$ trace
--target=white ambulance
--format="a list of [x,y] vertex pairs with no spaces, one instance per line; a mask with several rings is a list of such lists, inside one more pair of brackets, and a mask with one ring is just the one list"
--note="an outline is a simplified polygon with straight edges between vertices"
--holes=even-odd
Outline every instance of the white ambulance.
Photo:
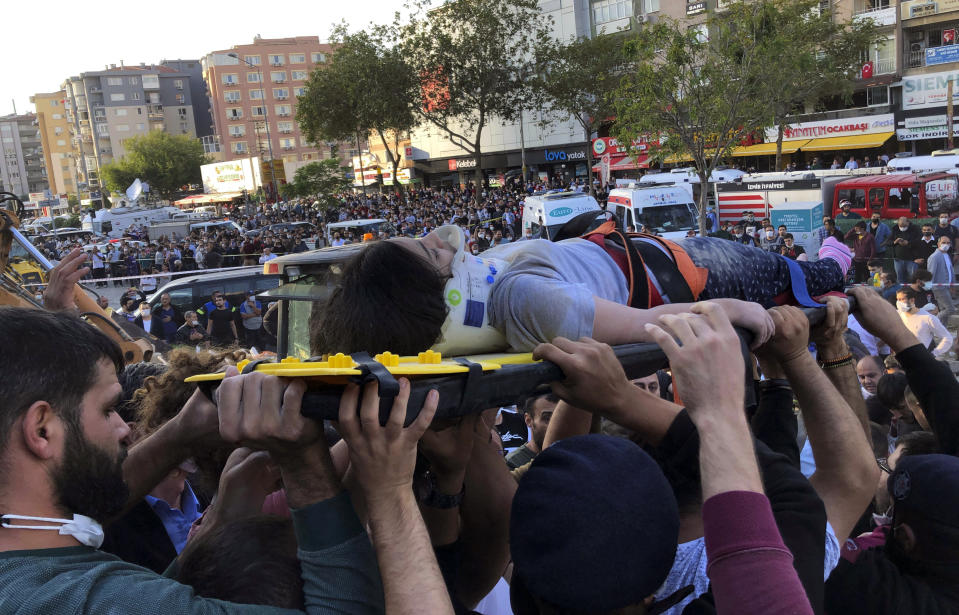
[[607,201],[607,209],[618,217],[625,230],[640,231],[644,225],[648,231],[669,239],[676,239],[686,237],[689,230],[698,230],[697,209],[693,199],[693,191],[691,185],[677,185],[618,188],[610,191]]
[[527,230],[531,231],[532,238],[552,239],[563,225],[577,215],[591,211],[600,212],[601,208],[595,198],[587,193],[564,191],[530,195],[524,200],[522,217],[523,235],[525,236]]

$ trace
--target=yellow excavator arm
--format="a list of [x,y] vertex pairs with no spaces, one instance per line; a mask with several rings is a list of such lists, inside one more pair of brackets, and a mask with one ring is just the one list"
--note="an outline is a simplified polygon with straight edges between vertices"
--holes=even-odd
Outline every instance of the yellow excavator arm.
[[[6,192],[0,192],[0,305],[43,309],[42,303],[37,300],[33,292],[22,286],[19,277],[14,275],[8,267],[8,262],[11,249],[14,244],[18,244],[44,271],[47,278],[53,266],[40,251],[19,232],[18,228],[24,209],[22,202],[13,194]],[[134,338],[114,322],[111,318],[78,283],[74,289],[74,297],[80,316],[114,340],[122,350],[124,359],[126,364],[151,360],[155,348],[146,337]],[[11,209],[2,208],[9,205]]]

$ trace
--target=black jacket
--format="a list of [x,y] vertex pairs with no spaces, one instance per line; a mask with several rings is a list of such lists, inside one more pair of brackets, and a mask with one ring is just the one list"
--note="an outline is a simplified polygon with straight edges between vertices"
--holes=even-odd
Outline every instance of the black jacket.
[[[893,225],[891,229],[891,234],[883,244],[888,248],[885,256],[900,260],[907,260],[911,261],[921,256],[917,256],[918,243],[921,237],[921,230],[915,225],[910,223],[905,231],[900,230],[899,225]],[[907,241],[909,245],[893,245],[897,239],[903,239]],[[908,280],[899,281],[905,283],[909,281]]]
[[176,550],[162,522],[146,501],[142,500],[128,512],[105,528],[105,538],[101,550],[116,555],[125,561],[145,567],[161,574],[177,556]]

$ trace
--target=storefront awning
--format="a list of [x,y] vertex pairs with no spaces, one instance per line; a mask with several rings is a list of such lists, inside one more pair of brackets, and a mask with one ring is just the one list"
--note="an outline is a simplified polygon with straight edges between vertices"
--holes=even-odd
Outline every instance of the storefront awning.
[[635,161],[632,158],[628,157],[610,166],[610,171],[619,171],[643,169],[649,169],[648,156],[644,155],[639,155]]
[[841,137],[833,137],[813,139],[801,147],[802,151],[808,152],[813,151],[832,151],[856,149],[873,148],[882,146],[886,141],[895,134],[892,132],[879,133]]
[[[776,155],[776,142],[762,143],[753,145],[734,148],[731,153],[732,157],[749,156]],[[783,141],[782,146],[782,154],[791,154],[802,148],[810,141],[808,140],[796,140],[792,141]]]

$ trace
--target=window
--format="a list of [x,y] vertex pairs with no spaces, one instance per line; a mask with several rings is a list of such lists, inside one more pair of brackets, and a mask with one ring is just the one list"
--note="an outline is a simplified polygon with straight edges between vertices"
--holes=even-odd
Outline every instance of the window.
[[235,103],[241,101],[241,92],[237,90],[232,90],[230,91],[226,91],[224,95],[225,102],[231,103]]
[[134,92],[131,97],[133,101],[134,100],[140,100],[141,98],[141,94],[138,92]]
[[291,115],[292,111],[292,106],[284,104],[275,105],[275,111],[279,117],[286,117]]
[[889,104],[889,90],[888,86],[875,86],[873,87],[868,87],[866,91],[867,99],[867,106],[884,105]]
[[291,80],[306,80],[308,77],[308,72],[306,71],[293,70],[291,73]]
[[150,92],[148,95],[148,100],[150,104],[161,104],[160,94],[157,92]]
[[143,113],[143,108],[141,107],[137,107],[137,115],[142,115]]
[[301,136],[300,139],[301,146],[306,147],[308,147],[310,144],[308,142],[307,138]]
[[115,129],[119,132],[129,132],[130,128],[130,124],[117,124]]
[[247,83],[261,83],[261,77],[260,73],[256,72],[249,72],[246,76]]
[[269,60],[270,64],[274,66],[280,66],[285,64],[285,55],[281,54],[269,54]]
[[97,124],[96,129],[98,136],[104,137],[109,136],[109,128],[107,124]]
[[319,52],[311,52],[311,59],[313,63],[326,63],[326,54]]
[[122,86],[123,82],[122,78],[118,77],[107,77],[107,86]]
[[632,14],[632,0],[596,0],[592,5],[594,24],[599,25],[630,17]]
[[844,189],[839,191],[838,197],[840,201],[845,200],[849,200],[851,204],[852,209],[860,210],[865,209],[866,203],[866,195],[864,189]]
[[258,89],[249,91],[249,96],[251,100],[263,100],[264,96],[264,91],[261,89]]
[[231,143],[231,151],[234,153],[247,153],[247,142],[243,141],[239,141]]
[[243,57],[247,64],[256,65],[261,65],[262,61],[262,56],[258,55],[247,55]]
[[295,139],[291,138],[283,138],[279,140],[281,145],[284,149],[293,149],[295,146]]
[[240,137],[245,136],[246,132],[245,126],[241,125],[234,125],[229,127],[229,133],[231,137]]
[[277,125],[279,132],[285,134],[292,133],[294,128],[293,126],[293,122],[281,121]]
[[284,83],[286,80],[286,71],[275,71],[271,73],[271,81],[275,83]]
[[125,109],[116,109],[115,111],[115,115],[119,117],[123,116],[127,116],[129,110]]
[[177,104],[185,104],[185,95],[183,94],[176,94],[175,99]]
[[280,100],[286,100],[289,96],[289,90],[286,88],[273,88],[273,96]]
[[184,88],[183,80],[179,79],[175,79],[177,80],[174,80],[174,85],[175,89],[179,90],[183,90]]
[[707,24],[700,24],[689,27],[689,30],[695,33],[696,39],[699,43],[704,43],[708,42],[709,38],[708,28]]
[[142,123],[137,123],[135,126],[136,130],[142,131],[145,129],[145,125]]
[[62,114],[57,113],[55,113],[51,115],[54,120],[58,120],[62,119]]
[[178,115],[182,118],[182,117],[186,117],[187,113],[187,112],[186,108],[180,108],[176,111],[178,111]]
[[149,75],[143,75],[142,80],[144,90],[145,89],[159,89],[160,85],[159,75],[153,74]]
[[57,140],[57,145],[60,146],[65,146],[66,144],[66,140],[60,139],[61,140]]
[[649,13],[658,12],[660,9],[660,0],[644,0],[644,12]]
[[136,86],[139,82],[138,77],[132,76],[128,78],[128,84]]
[[237,74],[231,74],[222,74],[222,84],[238,84]]
[[292,64],[304,64],[306,60],[305,59],[305,54],[301,53],[291,54],[289,55],[291,65]]
[[50,100],[49,102],[51,107],[57,107],[59,104],[60,103],[56,100]]
[[57,136],[61,135],[63,131],[61,127],[55,127],[54,132],[55,135]]
[[227,118],[232,120],[241,119],[243,116],[243,108],[227,108]]
[[125,94],[121,93],[111,93],[110,97],[111,101],[116,102],[125,101]]
[[304,96],[306,92],[306,88],[304,87],[296,87],[298,88],[294,88],[294,94],[299,97],[300,96]]
[[251,115],[254,117],[261,117],[265,116],[265,107],[261,106],[253,106],[251,109]]

